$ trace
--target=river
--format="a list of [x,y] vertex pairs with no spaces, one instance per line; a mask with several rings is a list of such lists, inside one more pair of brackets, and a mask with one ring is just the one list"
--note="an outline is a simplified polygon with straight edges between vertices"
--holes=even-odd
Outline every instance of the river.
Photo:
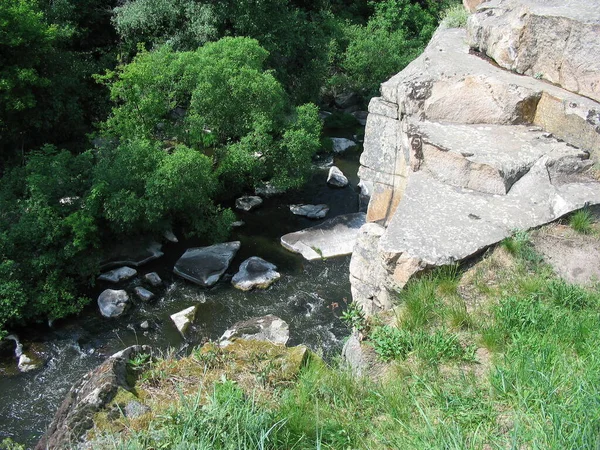
[[[137,269],[139,276],[156,270],[164,281],[164,288],[154,290],[158,299],[150,304],[139,303],[119,319],[105,319],[99,314],[95,301],[79,316],[58,322],[52,328],[36,327],[20,332],[29,341],[40,343],[47,361],[42,369],[26,374],[16,372],[13,358],[0,363],[0,441],[7,437],[28,447],[33,446],[45,430],[58,406],[73,383],[108,356],[131,344],[148,344],[159,350],[184,353],[192,346],[208,339],[218,339],[229,326],[238,321],[268,314],[277,315],[290,324],[290,345],[305,344],[315,351],[326,356],[338,353],[345,337],[350,332],[338,317],[350,297],[350,286],[348,276],[349,257],[309,262],[283,248],[278,241],[281,235],[308,227],[320,222],[293,215],[289,210],[289,204],[305,203],[330,205],[327,218],[358,211],[357,172],[361,147],[335,157],[335,163],[349,179],[351,185],[342,189],[326,186],[327,171],[316,169],[312,179],[302,190],[267,199],[259,209],[246,213],[236,211],[238,218],[246,224],[232,233],[231,240],[241,240],[241,248],[223,279],[211,289],[204,289],[180,279],[172,274],[173,265],[187,248],[197,246],[199,241],[193,239],[163,246],[165,256]],[[277,265],[282,278],[268,289],[246,292],[234,289],[229,281],[241,262],[251,256],[259,256]],[[183,340],[170,320],[169,315],[196,304],[200,306],[192,331],[187,341]],[[115,286],[98,284],[91,293],[94,299],[103,289]],[[136,279],[121,286],[129,291],[141,281]],[[144,321],[149,321],[150,329],[146,331],[138,326]]]

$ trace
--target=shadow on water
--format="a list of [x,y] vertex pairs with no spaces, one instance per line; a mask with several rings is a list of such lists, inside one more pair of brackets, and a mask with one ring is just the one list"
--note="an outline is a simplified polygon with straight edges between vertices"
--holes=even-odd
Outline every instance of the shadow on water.
[[[266,199],[260,209],[247,213],[236,211],[239,220],[246,224],[232,233],[231,239],[241,241],[241,248],[222,280],[211,289],[203,289],[172,275],[173,265],[186,249],[200,244],[194,238],[163,246],[165,256],[138,269],[139,276],[156,270],[164,281],[163,288],[149,288],[157,294],[157,300],[149,304],[136,301],[134,307],[121,318],[109,320],[100,315],[94,301],[80,316],[63,321],[51,329],[27,331],[42,345],[47,362],[43,369],[29,374],[8,373],[7,364],[14,366],[14,361],[6,361],[0,368],[0,440],[7,437],[29,446],[34,445],[50,421],[57,407],[73,383],[108,356],[126,346],[134,344],[148,344],[160,349],[175,348],[184,351],[209,339],[218,339],[229,326],[238,321],[267,314],[275,314],[290,324],[290,345],[304,344],[327,357],[338,353],[348,330],[338,317],[351,295],[348,275],[349,257],[309,262],[283,248],[278,241],[281,236],[322,222],[295,216],[289,211],[289,204],[310,203],[327,203],[331,208],[326,218],[358,211],[357,174],[360,147],[336,157],[334,162],[349,178],[351,186],[341,189],[326,185],[327,169],[316,169],[312,180],[301,190]],[[277,265],[282,278],[268,289],[248,292],[238,291],[231,286],[230,280],[242,261],[251,256],[259,256]],[[184,342],[168,316],[192,305],[200,305],[189,339]],[[139,278],[119,286],[131,293],[134,287],[141,284]],[[104,289],[115,286],[99,283],[91,293],[94,299]],[[139,324],[148,320],[151,329],[143,330]]]

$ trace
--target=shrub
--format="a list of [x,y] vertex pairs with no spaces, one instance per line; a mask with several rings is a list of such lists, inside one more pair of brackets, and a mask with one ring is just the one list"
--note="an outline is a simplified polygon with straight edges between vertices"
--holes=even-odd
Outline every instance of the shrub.
[[445,27],[450,28],[465,28],[466,26],[469,13],[463,5],[459,3],[448,7],[442,14],[442,23]]

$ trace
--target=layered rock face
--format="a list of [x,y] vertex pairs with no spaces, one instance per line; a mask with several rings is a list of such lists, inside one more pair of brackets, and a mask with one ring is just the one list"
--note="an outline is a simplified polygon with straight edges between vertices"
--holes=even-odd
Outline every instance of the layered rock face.
[[600,50],[600,5],[584,0],[564,2],[556,0],[488,0],[479,5],[469,20],[467,30],[439,28],[423,54],[403,71],[381,85],[381,96],[370,102],[359,176],[371,194],[367,215],[367,224],[361,228],[354,250],[350,268],[353,298],[370,314],[391,307],[393,294],[415,274],[426,269],[463,260],[502,240],[517,229],[528,229],[554,220],[575,209],[600,202],[600,185],[591,167],[600,154],[600,105],[597,101],[600,84]]

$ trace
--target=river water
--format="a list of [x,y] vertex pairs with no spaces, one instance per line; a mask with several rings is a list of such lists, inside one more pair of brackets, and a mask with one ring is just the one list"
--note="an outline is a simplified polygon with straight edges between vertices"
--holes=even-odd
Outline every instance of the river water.
[[[328,356],[339,352],[343,339],[350,332],[338,318],[351,296],[348,275],[349,257],[309,262],[280,246],[279,238],[284,234],[321,223],[291,214],[288,205],[299,203],[325,203],[331,206],[327,218],[358,211],[357,174],[360,147],[335,158],[335,163],[349,179],[351,185],[342,189],[332,188],[326,185],[327,170],[315,170],[312,181],[302,190],[267,199],[259,209],[248,213],[235,212],[246,224],[232,233],[231,240],[241,240],[241,248],[223,279],[211,289],[203,289],[172,275],[173,263],[190,247],[198,246],[199,241],[189,240],[163,246],[165,256],[138,269],[139,276],[156,270],[164,281],[164,288],[153,289],[158,299],[150,304],[138,303],[120,319],[105,319],[100,315],[94,302],[78,317],[62,321],[51,328],[26,330],[27,338],[40,343],[47,361],[43,369],[27,374],[16,373],[13,359],[0,362],[0,441],[7,437],[28,447],[35,445],[54,415],[56,409],[73,383],[108,356],[131,344],[147,344],[164,351],[170,349],[183,354],[192,346],[208,339],[218,339],[229,326],[238,321],[272,313],[287,321],[290,327],[290,345],[305,344],[318,353]],[[234,289],[229,281],[241,262],[251,256],[259,256],[277,265],[282,278],[268,289],[246,292]],[[184,342],[168,316],[192,305],[200,305],[189,339]],[[95,299],[99,292],[115,285],[99,284],[92,293]],[[119,287],[131,291],[140,281],[134,280]],[[140,323],[147,320],[152,328],[144,332],[140,327]]]

